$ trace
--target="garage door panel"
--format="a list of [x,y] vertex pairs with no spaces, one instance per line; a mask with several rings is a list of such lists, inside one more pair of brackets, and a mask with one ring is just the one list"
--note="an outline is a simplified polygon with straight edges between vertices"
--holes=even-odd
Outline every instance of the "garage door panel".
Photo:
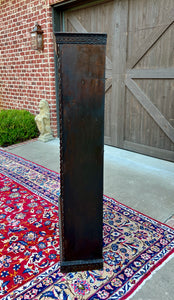
[[118,0],[108,1],[95,2],[91,1],[88,6],[82,7],[78,7],[64,11],[64,27],[65,31],[76,32],[106,32],[108,36],[107,40],[106,57],[105,110],[105,143],[118,147],[139,152],[145,154],[159,157],[169,159],[174,161],[174,54],[173,50],[174,46],[174,15],[173,0]]
[[127,89],[126,96],[126,111],[125,134],[125,141],[128,141],[133,143],[151,147],[151,146],[153,142],[153,147],[155,147],[161,149],[165,149],[170,151],[174,151],[174,146],[173,142],[169,139],[163,131],[157,124],[154,120],[142,106],[138,101],[136,97],[128,90]]

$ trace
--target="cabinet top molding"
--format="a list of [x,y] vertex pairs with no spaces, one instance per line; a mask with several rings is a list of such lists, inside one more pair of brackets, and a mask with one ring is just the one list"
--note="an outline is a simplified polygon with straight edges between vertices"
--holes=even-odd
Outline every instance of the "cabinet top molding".
[[106,45],[107,38],[107,34],[103,33],[76,33],[62,32],[59,32],[55,33],[56,40],[56,44],[93,44],[102,45]]

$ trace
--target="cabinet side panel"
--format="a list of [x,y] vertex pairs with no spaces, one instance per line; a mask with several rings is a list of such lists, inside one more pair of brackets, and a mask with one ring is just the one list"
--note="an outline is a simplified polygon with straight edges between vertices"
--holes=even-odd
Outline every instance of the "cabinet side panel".
[[62,250],[62,261],[68,261],[102,259],[102,233],[103,211],[103,166],[104,122],[104,82],[105,52],[105,45],[72,44],[74,45],[65,44],[60,46],[61,52],[61,75],[62,129],[62,161],[61,165],[63,186],[62,185],[63,217],[64,225],[63,229]]

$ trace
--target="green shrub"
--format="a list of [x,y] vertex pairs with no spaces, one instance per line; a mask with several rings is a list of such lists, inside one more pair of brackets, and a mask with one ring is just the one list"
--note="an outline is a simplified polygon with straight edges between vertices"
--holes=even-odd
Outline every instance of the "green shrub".
[[18,110],[12,109],[10,110],[1,110],[0,113],[0,146],[8,146],[17,143],[21,142],[37,137],[39,134],[34,118],[34,115],[33,115],[29,112],[25,110]]

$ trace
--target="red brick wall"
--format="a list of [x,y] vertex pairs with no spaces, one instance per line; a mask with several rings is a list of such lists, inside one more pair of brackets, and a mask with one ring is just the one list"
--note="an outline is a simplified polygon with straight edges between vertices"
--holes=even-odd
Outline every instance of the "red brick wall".
[[[57,133],[56,108],[55,79],[54,60],[53,41],[52,18],[52,10],[50,5],[60,1],[46,0],[1,0],[0,3],[0,90],[0,106],[6,109],[16,108],[17,109],[25,109],[34,114],[38,114],[38,105],[40,100],[44,99],[49,102],[51,117],[51,125],[55,136]],[[41,51],[31,49],[31,38],[30,34],[36,22],[42,27],[44,40],[44,49]]]

